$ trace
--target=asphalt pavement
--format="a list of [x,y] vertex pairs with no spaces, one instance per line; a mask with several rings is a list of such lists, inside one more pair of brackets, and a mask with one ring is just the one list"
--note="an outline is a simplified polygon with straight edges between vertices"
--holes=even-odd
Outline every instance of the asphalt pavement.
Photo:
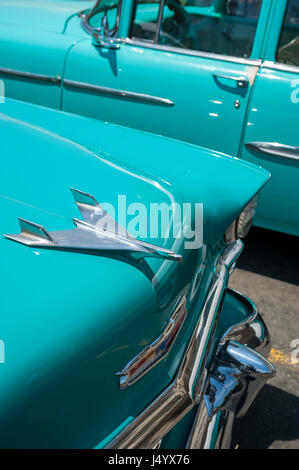
[[257,228],[253,228],[245,242],[245,249],[238,262],[238,266],[231,278],[230,286],[251,298],[256,304],[269,329],[272,342],[272,349],[269,357],[275,366],[277,371],[276,377],[265,386],[244,418],[236,421],[233,436],[233,447],[242,449],[299,449],[299,238]]

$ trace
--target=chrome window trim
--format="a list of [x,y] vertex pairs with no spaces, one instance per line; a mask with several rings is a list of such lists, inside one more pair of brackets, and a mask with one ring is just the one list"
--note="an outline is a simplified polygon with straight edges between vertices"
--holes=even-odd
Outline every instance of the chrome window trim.
[[135,100],[167,106],[174,106],[175,103],[169,99],[147,94],[134,92],[118,89],[96,85],[91,84],[83,82],[65,79],[63,82],[64,86],[68,88],[75,88],[101,94],[117,96],[123,98],[131,99]]
[[[193,50],[160,45],[154,42],[149,42],[133,39],[135,38],[123,37],[113,37],[114,41],[121,44],[147,48],[171,53],[175,53],[183,55],[187,55],[192,57],[196,57],[209,59],[214,60],[218,60],[231,63],[235,63],[243,65],[256,66],[260,66],[262,62],[262,59],[257,59],[245,58],[219,54]],[[82,27],[87,33],[92,34],[93,29],[88,22],[88,14],[86,10],[78,14],[81,18],[81,23]],[[119,14],[121,14],[121,7],[119,10]],[[122,4],[122,0],[120,3]]]
[[284,64],[277,62],[269,61],[265,61],[261,64],[263,68],[277,70],[287,72],[294,73],[298,75],[299,73],[299,66],[293,66],[288,64]]
[[210,350],[209,346],[213,338],[220,314],[221,306],[228,282],[230,269],[243,250],[243,241],[237,240],[236,242],[227,244],[224,251],[217,264],[210,288],[197,325],[187,348],[176,378],[172,384],[159,396],[116,437],[105,447],[113,449],[153,448],[193,407],[199,403],[205,391],[207,384],[207,363]]
[[18,78],[24,78],[29,80],[33,80],[51,83],[53,84],[60,85],[62,81],[61,77],[59,76],[54,76],[39,74],[29,72],[20,70],[12,69],[8,68],[0,67],[0,74],[6,75]]
[[158,50],[165,52],[191,56],[208,59],[240,64],[243,65],[260,66],[262,62],[261,59],[248,59],[231,56],[205,52],[201,51],[197,51],[180,48],[173,47],[169,46],[165,46],[150,42],[141,41],[129,38],[116,38],[115,41],[125,45],[128,45]]

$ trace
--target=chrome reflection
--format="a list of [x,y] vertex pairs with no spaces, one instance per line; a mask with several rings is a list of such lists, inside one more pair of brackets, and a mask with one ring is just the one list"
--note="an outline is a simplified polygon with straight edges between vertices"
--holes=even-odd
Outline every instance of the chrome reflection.
[[217,326],[221,308],[221,303],[228,282],[230,269],[243,250],[243,243],[239,240],[231,244],[227,244],[224,251],[217,264],[208,295],[200,316],[200,320],[195,330],[188,346],[177,376],[172,384],[110,443],[107,448],[127,449],[138,448],[153,448],[194,406],[200,402],[206,388],[207,380],[207,371],[206,367],[211,344]]
[[230,340],[226,345],[222,347],[216,359],[214,368],[210,376],[204,399],[200,406],[187,444],[187,448],[229,448],[230,444],[232,427],[235,416],[240,417],[244,415],[265,383],[276,374],[273,366],[267,359],[257,352],[239,343]]
[[245,145],[248,150],[250,150],[278,157],[296,161],[299,161],[299,147],[295,146],[285,145],[280,143],[274,142],[249,142],[245,144]]

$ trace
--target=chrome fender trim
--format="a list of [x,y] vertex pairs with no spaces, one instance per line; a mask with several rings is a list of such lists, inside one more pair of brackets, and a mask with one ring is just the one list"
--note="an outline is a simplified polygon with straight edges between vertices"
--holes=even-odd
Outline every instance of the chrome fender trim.
[[45,82],[56,85],[60,85],[61,83],[61,77],[59,76],[53,76],[34,73],[21,70],[12,69],[8,68],[0,67],[0,75],[4,75],[13,77],[14,78],[21,78],[25,79],[30,80]]
[[159,396],[114,439],[105,448],[121,449],[146,448],[152,449],[195,405],[200,403],[207,386],[207,370],[206,365],[210,347],[218,322],[222,302],[227,285],[230,271],[243,249],[243,242],[239,240],[228,244],[218,262],[211,284],[210,289],[198,322],[187,349],[177,376],[173,383]]

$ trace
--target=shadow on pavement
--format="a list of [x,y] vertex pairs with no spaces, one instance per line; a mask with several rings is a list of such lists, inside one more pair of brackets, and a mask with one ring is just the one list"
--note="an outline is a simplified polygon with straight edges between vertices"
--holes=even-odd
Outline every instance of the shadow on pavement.
[[292,284],[299,285],[299,237],[288,235],[253,227],[245,241],[246,248],[238,261],[238,268],[259,274]]
[[[285,448],[291,448],[292,441],[299,440],[299,398],[291,394],[270,385],[266,385],[262,390],[247,413],[244,418],[236,420],[233,433],[232,448],[234,448],[238,445],[240,449],[267,449],[276,441],[281,441],[278,448],[284,448],[285,441]],[[294,449],[296,443],[294,442]]]

